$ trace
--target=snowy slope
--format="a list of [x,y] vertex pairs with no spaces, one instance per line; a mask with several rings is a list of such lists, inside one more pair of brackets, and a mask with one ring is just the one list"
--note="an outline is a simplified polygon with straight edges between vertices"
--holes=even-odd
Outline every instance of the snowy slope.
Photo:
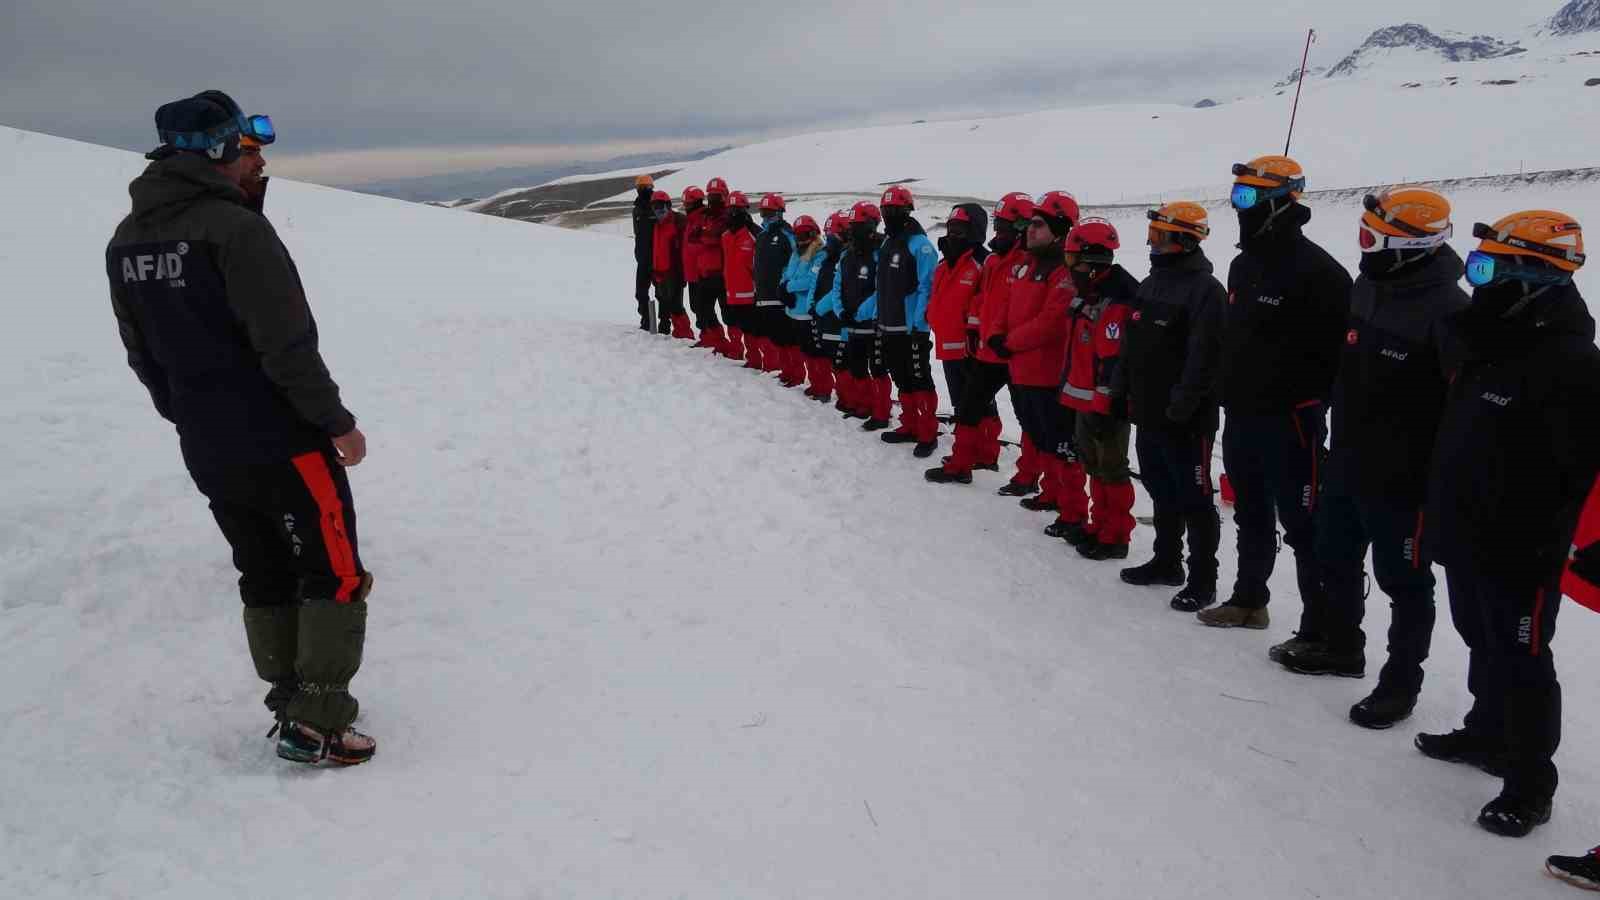
[[[1408,744],[1413,730],[1448,728],[1465,707],[1464,653],[1442,614],[1428,688],[1414,721],[1390,734],[1363,733],[1341,719],[1366,684],[1298,679],[1270,666],[1263,651],[1293,624],[1294,603],[1279,603],[1269,634],[1212,632],[1036,533],[1045,522],[986,489],[930,490],[912,461],[765,379],[630,328],[631,248],[623,241],[277,181],[267,207],[299,262],[321,325],[326,353],[372,443],[372,458],[354,473],[365,559],[378,575],[366,664],[357,682],[365,724],[383,743],[373,764],[345,772],[298,769],[273,758],[244,643],[226,550],[177,461],[176,443],[123,363],[104,293],[102,250],[141,162],[127,154],[0,128],[0,260],[12,276],[0,374],[0,661],[0,721],[0,897],[350,897],[733,898],[1568,897],[1536,872],[1543,853],[1589,846],[1600,831],[1600,663],[1578,649],[1600,640],[1600,619],[1569,608],[1557,642],[1569,713],[1556,820],[1528,842],[1493,839],[1470,823],[1495,786],[1485,775],[1424,760]],[[1380,634],[1388,615],[1375,603],[1369,626]]]

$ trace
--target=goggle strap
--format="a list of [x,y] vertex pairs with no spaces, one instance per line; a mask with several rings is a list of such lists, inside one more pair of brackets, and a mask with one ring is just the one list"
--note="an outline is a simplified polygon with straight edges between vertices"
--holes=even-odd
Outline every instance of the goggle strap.
[[1493,230],[1491,226],[1481,223],[1476,223],[1473,230],[1473,236],[1481,240],[1491,240],[1540,255],[1553,256],[1581,266],[1586,260],[1586,254],[1567,248],[1561,248],[1517,237],[1507,232]]
[[1165,223],[1202,237],[1209,236],[1210,230],[1208,226],[1183,221],[1171,216],[1163,215],[1155,210],[1151,210],[1146,213],[1150,221]]

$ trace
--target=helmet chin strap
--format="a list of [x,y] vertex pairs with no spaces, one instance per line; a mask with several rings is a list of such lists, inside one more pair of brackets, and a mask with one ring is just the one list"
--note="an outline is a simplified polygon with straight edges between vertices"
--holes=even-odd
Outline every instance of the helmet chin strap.
[[[1276,220],[1294,204],[1286,198],[1273,198],[1268,201],[1270,212],[1262,224],[1250,237],[1255,238],[1260,237],[1271,230]],[[1280,207],[1278,199],[1286,200]]]
[[1523,293],[1522,298],[1514,303],[1501,315],[1501,319],[1510,319],[1520,314],[1530,305],[1541,296],[1550,290],[1555,285],[1542,285],[1535,288],[1526,281],[1517,281]]

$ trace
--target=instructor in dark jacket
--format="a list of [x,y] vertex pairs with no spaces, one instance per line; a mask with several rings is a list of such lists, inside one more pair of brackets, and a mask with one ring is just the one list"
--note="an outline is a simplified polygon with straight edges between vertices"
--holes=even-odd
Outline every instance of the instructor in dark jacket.
[[1353,288],[1350,318],[1332,398],[1331,449],[1324,476],[1325,488],[1317,513],[1317,557],[1323,568],[1327,605],[1315,615],[1324,642],[1286,650],[1279,659],[1284,667],[1302,674],[1364,676],[1365,561],[1371,549],[1377,585],[1390,599],[1392,614],[1388,637],[1388,656],[1375,690],[1350,710],[1350,719],[1367,728],[1387,728],[1410,715],[1420,690],[1435,618],[1433,562],[1426,550],[1427,520],[1423,510],[1429,463],[1455,357],[1443,320],[1465,308],[1469,300],[1458,284],[1464,268],[1459,256],[1445,243],[1451,235],[1450,206],[1443,196],[1425,189],[1399,188],[1366,198],[1360,226],[1361,270]]
[[650,175],[640,175],[635,179],[636,195],[632,210],[633,233],[635,241],[636,279],[635,294],[641,329],[648,331],[652,328],[649,306],[649,293],[653,280],[654,228],[656,221],[652,204],[652,198],[654,190],[653,179]]
[[233,551],[250,653],[259,676],[272,685],[265,702],[278,720],[278,755],[295,762],[360,763],[374,755],[375,741],[350,727],[359,707],[348,686],[360,666],[371,577],[359,563],[354,505],[344,470],[365,458],[365,441],[318,352],[317,332],[295,266],[268,220],[248,208],[240,183],[250,163],[239,151],[245,119],[228,95],[209,91],[162,106],[155,117],[162,145],[148,155],[152,165],[130,185],[132,212],[118,227],[105,253],[111,298],[129,364],[149,391],[157,411],[176,426],[185,463]]
[[[1200,244],[1210,234],[1206,209],[1195,203],[1175,202],[1149,212],[1150,275],[1140,286],[1124,354],[1112,390],[1115,400],[1126,405],[1131,421],[1137,425],[1136,447],[1143,484],[1154,502],[1154,559],[1120,573],[1127,584],[1184,586],[1169,602],[1174,610],[1194,613],[1215,603],[1221,523],[1213,495],[1211,463],[1219,416],[1215,384],[1221,349],[1222,314],[1228,298]],[[1182,541],[1187,531],[1189,551],[1187,578],[1182,561]]]
[[[1294,552],[1299,591],[1307,611],[1322,609],[1322,578],[1315,556],[1314,516],[1319,500],[1319,471],[1325,451],[1326,409],[1346,331],[1351,280],[1345,269],[1301,232],[1312,214],[1297,201],[1306,184],[1300,165],[1288,157],[1268,156],[1234,167],[1235,183],[1232,199],[1240,221],[1241,251],[1230,267],[1224,318],[1220,400],[1228,412],[1223,437],[1224,464],[1236,494],[1235,519],[1238,529],[1238,571],[1232,596],[1224,605],[1201,611],[1198,619],[1209,626],[1267,628],[1268,583],[1277,553],[1277,523],[1283,523],[1283,540]],[[1303,613],[1297,638],[1271,649],[1274,660],[1285,649],[1315,636],[1318,625]]]
[[1500,835],[1521,836],[1548,819],[1559,776],[1552,758],[1560,742],[1561,696],[1550,647],[1561,597],[1560,582],[1582,507],[1600,469],[1600,350],[1594,345],[1595,323],[1571,278],[1584,261],[1581,227],[1562,213],[1539,210],[1517,213],[1473,230],[1482,243],[1466,260],[1467,281],[1475,287],[1470,306],[1448,322],[1464,349],[1464,362],[1450,387],[1439,429],[1428,489],[1429,547],[1446,569],[1453,622],[1469,649],[1468,686],[1474,701],[1461,729],[1445,735],[1419,734],[1415,746],[1429,757],[1476,765],[1504,778],[1501,794],[1482,809],[1478,824]]

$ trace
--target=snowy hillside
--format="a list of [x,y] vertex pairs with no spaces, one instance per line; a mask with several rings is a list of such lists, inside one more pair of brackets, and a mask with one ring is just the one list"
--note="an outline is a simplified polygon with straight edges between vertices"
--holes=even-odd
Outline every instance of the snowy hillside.
[[[931,490],[912,460],[772,382],[631,327],[631,248],[625,241],[275,180],[266,207],[301,267],[332,367],[371,441],[371,459],[353,473],[365,560],[377,574],[366,662],[355,686],[380,756],[349,772],[299,769],[274,758],[244,643],[227,551],[178,462],[176,442],[125,365],[105,294],[102,250],[142,161],[131,154],[0,128],[0,258],[10,275],[0,395],[0,649],[5,687],[0,692],[0,897],[222,897],[751,898],[1557,898],[1570,892],[1537,874],[1544,853],[1590,846],[1600,830],[1600,706],[1599,618],[1569,606],[1556,643],[1569,712],[1555,820],[1526,842],[1491,838],[1471,822],[1497,785],[1478,772],[1425,760],[1409,746],[1413,731],[1451,728],[1466,706],[1463,650],[1442,613],[1418,715],[1394,733],[1365,733],[1342,718],[1371,683],[1304,679],[1279,671],[1263,654],[1293,626],[1295,603],[1279,601],[1269,633],[1212,632],[1037,533],[1046,521],[992,495],[993,479],[967,490]],[[773,148],[732,160],[720,174],[766,183],[775,170],[828,190],[915,175],[976,192],[1066,185],[1107,196],[1125,186],[1076,173],[1072,157],[958,179],[929,140],[915,141],[891,173],[889,152],[863,154],[859,173],[831,153],[817,170],[771,168]],[[1473,196],[1465,216],[1548,202],[1596,220],[1600,198],[1588,187]],[[1260,143],[1247,135],[1203,164],[1164,161],[1195,184]],[[1341,211],[1319,209],[1313,231],[1348,260],[1353,224]],[[1349,154],[1337,166],[1362,184],[1383,179]],[[1577,145],[1550,133],[1552,165]],[[1388,612],[1375,601],[1368,626],[1381,635]],[[1279,571],[1277,595],[1292,597],[1292,573]],[[1211,243],[1226,259],[1226,228]]]
[[1515,55],[1527,52],[1526,48],[1485,35],[1470,36],[1454,32],[1438,34],[1421,25],[1410,23],[1402,25],[1386,27],[1375,32],[1359,47],[1329,70],[1325,77],[1351,76],[1364,69],[1393,63],[1393,57],[1399,56],[1414,64],[1416,56],[1433,57],[1451,63],[1469,62]]

